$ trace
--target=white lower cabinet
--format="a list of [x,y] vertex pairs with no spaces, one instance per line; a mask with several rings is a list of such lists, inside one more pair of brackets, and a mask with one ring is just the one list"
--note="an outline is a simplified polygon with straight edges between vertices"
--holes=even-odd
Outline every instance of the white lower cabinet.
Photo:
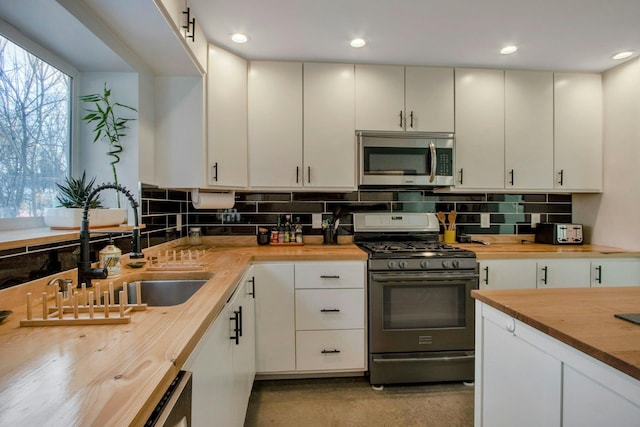
[[479,289],[559,288],[578,287],[633,286],[640,286],[640,259],[636,258],[579,258],[575,259],[544,259],[540,260],[528,259],[479,260]]
[[476,320],[481,326],[481,337],[476,336],[476,416],[475,425],[491,427],[529,426],[534,427],[560,425],[561,378],[561,362],[549,355],[520,336],[521,324],[513,319],[494,310],[485,310],[476,303]]
[[289,374],[305,372],[362,371],[366,370],[366,336],[365,332],[366,302],[364,289],[366,266],[365,261],[318,261],[310,262],[259,264],[254,265],[256,296],[256,358],[257,372],[263,374]]
[[328,330],[296,331],[296,338],[297,342],[296,350],[297,371],[322,371],[345,370],[363,370],[365,357],[365,341],[364,329],[352,329],[348,330]]
[[538,288],[559,288],[582,287],[590,287],[590,264],[588,259],[578,259],[562,260],[556,259],[554,260],[538,260],[537,265],[537,277],[536,282]]
[[246,274],[238,285],[233,295],[203,336],[185,363],[183,369],[193,372],[192,387],[192,425],[196,427],[216,425],[223,426],[243,426],[255,372],[255,345],[253,287]]
[[637,426],[640,419],[640,382],[605,364],[483,303],[476,301],[476,347],[474,425],[478,427],[545,426],[581,427],[620,426],[628,427]]
[[479,262],[479,275],[480,273],[479,286],[480,289],[529,289],[536,287],[536,264],[535,260],[484,260]]
[[622,286],[640,286],[640,259],[628,259],[606,260],[595,260],[591,261],[591,287]]
[[275,263],[273,264],[257,264],[253,266],[253,275],[255,279],[256,309],[256,372],[263,373],[287,372],[295,370],[294,277],[294,263]]

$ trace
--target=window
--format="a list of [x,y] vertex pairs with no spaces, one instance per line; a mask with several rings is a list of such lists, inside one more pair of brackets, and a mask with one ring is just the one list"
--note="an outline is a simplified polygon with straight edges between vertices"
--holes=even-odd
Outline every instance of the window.
[[70,165],[71,115],[71,77],[0,35],[0,218],[42,216],[44,208],[54,206],[57,192],[56,184],[66,178]]

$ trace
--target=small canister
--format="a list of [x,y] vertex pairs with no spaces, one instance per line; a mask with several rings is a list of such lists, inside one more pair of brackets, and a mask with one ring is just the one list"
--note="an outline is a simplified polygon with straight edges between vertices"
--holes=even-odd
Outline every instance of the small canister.
[[120,249],[115,246],[111,240],[110,240],[108,245],[99,252],[99,256],[100,266],[107,269],[108,277],[112,277],[117,276],[121,273],[121,268],[120,259],[122,254]]
[[201,228],[199,227],[191,227],[189,231],[189,244],[192,245],[200,245],[201,243]]

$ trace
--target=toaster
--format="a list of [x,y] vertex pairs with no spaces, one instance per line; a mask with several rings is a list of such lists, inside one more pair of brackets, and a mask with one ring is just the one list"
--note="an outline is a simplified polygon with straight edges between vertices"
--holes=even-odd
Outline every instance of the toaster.
[[583,226],[579,224],[543,223],[539,223],[536,228],[535,243],[556,244],[583,244]]

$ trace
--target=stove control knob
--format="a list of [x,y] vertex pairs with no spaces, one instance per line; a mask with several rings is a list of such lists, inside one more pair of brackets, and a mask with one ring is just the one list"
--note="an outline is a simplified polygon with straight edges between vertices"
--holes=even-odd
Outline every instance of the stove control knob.
[[421,268],[425,269],[428,268],[428,261],[424,260],[420,262],[420,264]]
[[394,261],[389,261],[388,264],[389,269],[393,269],[397,268],[397,263]]
[[450,268],[450,261],[446,260],[445,260],[443,261],[442,262],[442,267],[445,268]]
[[405,269],[407,266],[407,262],[405,261],[401,261],[399,262],[399,266],[401,269]]
[[453,268],[459,268],[460,266],[460,264],[458,260],[454,260],[452,263]]

